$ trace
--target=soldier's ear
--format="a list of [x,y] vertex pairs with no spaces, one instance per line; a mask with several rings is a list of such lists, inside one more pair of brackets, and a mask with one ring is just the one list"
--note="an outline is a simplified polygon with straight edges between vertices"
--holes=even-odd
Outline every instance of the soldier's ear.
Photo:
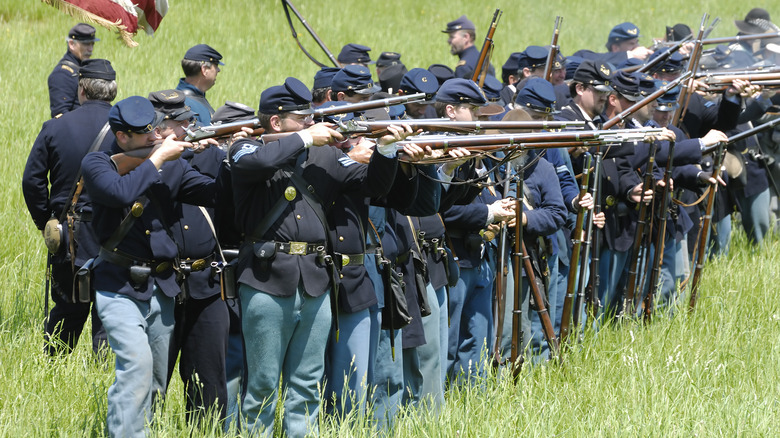
[[282,120],[280,115],[274,115],[269,119],[269,123],[273,131],[277,132],[281,132],[282,130]]

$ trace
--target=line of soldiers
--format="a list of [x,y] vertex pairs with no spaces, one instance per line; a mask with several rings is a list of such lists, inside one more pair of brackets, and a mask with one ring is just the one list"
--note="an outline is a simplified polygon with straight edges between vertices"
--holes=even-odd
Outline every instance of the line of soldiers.
[[[446,26],[452,53],[461,57],[455,71],[444,65],[407,69],[396,52],[383,52],[376,63],[379,84],[371,78],[369,47],[348,43],[337,57],[342,66],[318,70],[311,89],[294,77],[263,91],[257,108],[229,101],[215,111],[206,98],[223,64],[220,52],[202,43],[189,49],[181,62],[185,76],[175,88],[127,98],[116,103],[116,73],[109,61],[71,53],[71,45],[95,42],[94,29],[80,23],[69,32],[69,54],[79,59],[72,76],[59,63],[49,82],[78,80],[76,102],[43,124],[22,176],[25,202],[48,247],[47,279],[55,305],[46,322],[46,349],[52,355],[73,349],[92,306],[94,349],[107,341],[116,357],[116,378],[108,393],[107,429],[111,436],[142,436],[156,397],[164,394],[177,362],[186,389],[187,420],[196,423],[211,413],[252,433],[271,433],[276,426],[292,437],[316,433],[321,404],[329,416],[370,415],[377,428],[390,428],[400,405],[442,409],[448,385],[472,385],[487,375],[489,366],[544,362],[559,355],[559,337],[581,333],[586,322],[599,330],[615,315],[628,316],[660,308],[672,312],[687,273],[702,207],[693,202],[705,188],[728,182],[727,190],[718,190],[712,242],[722,252],[728,242],[727,229],[735,202],[752,241],[758,244],[769,229],[769,165],[757,151],[780,143],[772,131],[727,146],[744,168],[742,178],[716,169],[704,153],[727,142],[730,135],[773,116],[767,111],[780,102],[773,90],[736,77],[719,92],[692,96],[679,128],[671,124],[682,87],[673,88],[627,116],[626,111],[684,73],[684,55],[638,47],[639,29],[626,22],[609,32],[608,53],[549,58],[549,48],[534,46],[513,54],[502,67],[502,82],[489,73],[482,87],[471,79],[478,67],[474,24],[463,15]],[[465,136],[415,131],[409,121],[469,122],[481,120],[582,122],[588,130],[657,128],[652,138],[588,148],[505,149],[489,154],[446,144]],[[776,66],[780,44],[766,39],[757,52],[741,46],[704,54],[712,70]],[[765,10],[753,10],[738,26],[744,33],[764,33],[772,24]],[[355,112],[354,104],[419,93],[425,99]],[[390,120],[380,134],[370,137],[345,130],[348,122]],[[223,137],[187,142],[194,131],[250,121]],[[591,313],[572,303],[588,283],[592,287]],[[652,74],[627,72],[660,56],[666,56]],[[683,25],[668,31],[668,40],[687,38]],[[275,425],[278,403],[283,403],[281,425]],[[552,61],[550,80],[541,76]],[[637,247],[637,233],[649,236]],[[94,325],[103,322],[103,338]]]

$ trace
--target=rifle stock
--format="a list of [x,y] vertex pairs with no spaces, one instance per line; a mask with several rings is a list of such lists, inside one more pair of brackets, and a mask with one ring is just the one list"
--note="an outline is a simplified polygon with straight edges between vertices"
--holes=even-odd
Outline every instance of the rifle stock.
[[[570,268],[567,280],[567,286],[562,313],[560,331],[560,343],[566,346],[569,338],[569,327],[576,289],[577,277],[579,272],[578,268],[580,260],[581,247],[585,239],[585,231],[583,228],[583,222],[585,217],[586,209],[580,208],[577,215],[574,228],[575,237],[569,266]],[[579,199],[583,198],[587,192],[589,187],[590,168],[592,159],[589,153],[585,160],[585,164],[582,174],[581,189],[579,195]]]
[[[642,246],[647,230],[647,218],[648,204],[640,201],[638,205],[639,210],[636,233],[634,237],[632,248],[631,258],[628,265],[628,275],[626,285],[624,290],[623,311],[623,315],[629,317],[633,316],[636,311],[635,293],[637,289],[637,278],[641,258],[640,254],[647,249]],[[653,187],[653,169],[655,161],[655,155],[657,143],[653,142],[651,146],[646,169],[645,176],[642,186],[642,194]]]
[[546,59],[545,70],[543,76],[548,82],[552,82],[552,78],[553,64],[557,55],[559,49],[558,42],[559,32],[559,28],[562,22],[563,17],[557,15],[556,18],[553,33],[547,60]]
[[[695,264],[691,282],[691,293],[688,310],[693,311],[696,305],[699,289],[699,284],[705,261],[707,256],[708,244],[712,219],[712,213],[714,208],[715,194],[718,182],[716,182],[710,185],[710,191],[707,196],[707,201],[701,223],[699,239],[697,240],[696,249],[694,250]],[[719,143],[717,151],[713,163],[713,168],[714,172],[718,172],[721,167],[725,153],[726,143]]]
[[660,273],[665,244],[667,219],[668,217],[668,207],[670,202],[671,194],[670,188],[675,142],[671,141],[669,144],[669,157],[666,166],[664,178],[664,185],[660,204],[656,210],[656,218],[658,221],[657,233],[654,242],[656,246],[655,250],[653,263],[651,267],[651,273],[649,279],[649,288],[648,293],[645,299],[645,307],[644,311],[645,321],[649,322],[653,311],[655,295],[657,291],[661,275]]
[[475,82],[479,84],[480,88],[484,85],[485,76],[486,76],[488,68],[485,64],[489,65],[490,56],[492,52],[493,44],[493,36],[502,12],[498,7],[495,12],[486,36],[481,50],[479,59],[471,79]]

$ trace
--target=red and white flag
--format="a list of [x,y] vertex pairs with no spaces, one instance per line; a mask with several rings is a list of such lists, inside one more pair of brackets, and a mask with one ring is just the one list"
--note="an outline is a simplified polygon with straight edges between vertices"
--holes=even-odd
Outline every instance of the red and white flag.
[[96,24],[118,32],[121,38],[127,45],[133,47],[139,44],[132,39],[139,29],[143,29],[148,35],[152,35],[157,28],[168,9],[168,0],[41,0],[44,2],[61,10],[78,19]]

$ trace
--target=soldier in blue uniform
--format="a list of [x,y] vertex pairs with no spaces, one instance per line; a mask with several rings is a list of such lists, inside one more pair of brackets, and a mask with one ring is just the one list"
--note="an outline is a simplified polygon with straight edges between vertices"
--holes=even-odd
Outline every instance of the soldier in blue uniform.
[[[272,430],[280,381],[286,394],[283,430],[290,436],[301,436],[317,430],[319,395],[318,385],[324,370],[324,355],[332,318],[330,300],[338,301],[332,257],[327,252],[327,230],[325,214],[337,197],[346,192],[356,192],[368,196],[381,196],[389,189],[396,170],[395,145],[380,141],[368,165],[359,164],[335,148],[320,147],[344,138],[325,123],[311,125],[311,94],[305,85],[296,79],[288,78],[283,85],[272,87],[262,92],[258,114],[265,132],[294,132],[278,141],[263,145],[253,140],[240,140],[233,144],[229,153],[238,224],[246,237],[241,249],[238,277],[246,351],[247,381],[242,410],[249,431]],[[399,139],[411,132],[395,131],[395,138]]]
[[[92,264],[98,313],[104,324],[112,350],[116,353],[116,378],[108,391],[107,429],[110,436],[143,436],[145,423],[151,420],[153,401],[156,395],[165,393],[168,369],[169,345],[174,325],[174,301],[181,289],[177,281],[179,250],[169,227],[179,220],[179,202],[211,206],[214,201],[214,181],[196,171],[180,156],[189,143],[175,141],[172,135],[162,141],[154,128],[158,120],[152,104],[142,96],[132,96],[117,103],[109,112],[108,119],[116,138],[108,151],[89,153],[82,162],[85,184],[93,203],[95,232],[101,245],[98,258]],[[123,176],[118,171],[110,155],[149,147],[159,145],[144,161]]]
[[181,63],[185,77],[180,79],[176,89],[181,91],[187,96],[185,102],[196,115],[197,121],[202,125],[211,125],[211,117],[215,111],[206,98],[206,92],[214,86],[218,74],[221,70],[219,66],[224,65],[221,54],[211,47],[205,44],[199,44],[187,50]]
[[[218,275],[211,265],[218,257],[219,252],[213,227],[213,211],[186,203],[181,203],[177,221],[170,226],[179,249],[179,281],[185,293],[179,295],[174,309],[175,325],[170,347],[168,382],[172,376],[180,352],[179,374],[185,385],[186,420],[197,422],[212,409],[216,409],[220,419],[225,419],[227,398],[225,361],[229,324],[228,306],[220,297],[220,283]],[[185,134],[185,129],[194,119],[195,115],[185,103],[185,95],[179,90],[163,90],[148,94],[148,98],[163,117],[157,128],[163,138],[173,134],[178,138]],[[200,144],[194,147],[195,154],[189,151],[182,155],[196,171],[215,179],[226,153],[218,147],[204,147]],[[209,139],[215,146],[217,140]]]
[[331,100],[342,101],[346,101],[350,103],[358,103],[369,99],[371,95],[381,90],[381,88],[373,82],[370,71],[367,67],[360,65],[347,65],[334,75],[331,82]]
[[[79,72],[79,99],[83,105],[71,112],[45,122],[30,152],[22,179],[23,192],[28,209],[37,228],[42,231],[51,218],[64,219],[64,211],[70,207],[77,180],[80,176],[81,160],[96,140],[108,119],[108,113],[117,91],[116,74],[109,61],[98,59],[86,60]],[[82,193],[77,200],[75,211],[74,234],[66,237],[74,241],[75,254],[70,254],[69,241],[61,241],[59,250],[51,255],[52,297],[55,305],[48,316],[46,328],[47,350],[51,355],[59,350],[52,338],[61,341],[68,352],[76,345],[90,311],[90,304],[77,301],[79,294],[73,291],[73,275],[85,262],[97,254],[98,245],[91,226],[92,209],[88,193]],[[93,311],[92,327],[93,347],[95,351],[107,342],[97,312]],[[96,148],[106,148],[114,139],[113,133],[107,132]],[[70,231],[66,222],[61,220],[60,226]],[[92,291],[80,291],[90,296]]]
[[[448,23],[446,29],[441,32],[449,34],[448,42],[451,54],[459,56],[459,61],[454,72],[454,76],[458,78],[466,78],[470,79],[473,75],[480,57],[480,49],[475,46],[476,36],[476,29],[474,23],[464,15]],[[488,68],[488,74],[495,77],[495,71],[491,63]]]
[[96,31],[94,27],[84,23],[79,23],[70,29],[67,40],[68,51],[58,63],[48,78],[48,83],[51,118],[73,110],[80,105],[78,98],[79,69],[84,61],[91,57],[95,42],[100,41],[95,36]]

